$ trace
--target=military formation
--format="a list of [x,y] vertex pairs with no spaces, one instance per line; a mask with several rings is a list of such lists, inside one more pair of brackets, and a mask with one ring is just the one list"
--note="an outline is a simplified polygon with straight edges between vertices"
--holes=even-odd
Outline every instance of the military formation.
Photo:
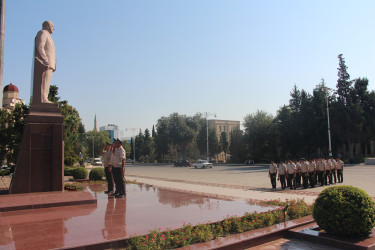
[[277,184],[276,179],[280,181],[281,187],[283,189],[289,188],[295,190],[299,188],[307,189],[309,187],[313,188],[317,185],[323,186],[326,185],[330,185],[343,182],[343,178],[344,162],[339,158],[335,159],[331,158],[327,159],[319,158],[308,161],[302,158],[298,161],[280,161],[278,166],[272,161],[269,167],[269,175],[271,182],[272,188],[276,188]]
[[114,139],[112,144],[108,143],[102,146],[101,153],[103,163],[105,172],[106,179],[108,184],[108,190],[104,192],[111,196],[118,198],[123,198],[126,196],[125,181],[124,172],[125,174],[125,165],[126,153],[122,145],[122,141],[118,139]]

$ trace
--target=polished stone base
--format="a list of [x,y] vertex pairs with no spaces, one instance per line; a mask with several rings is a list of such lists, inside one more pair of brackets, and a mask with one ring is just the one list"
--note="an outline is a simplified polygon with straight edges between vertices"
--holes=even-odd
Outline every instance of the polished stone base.
[[59,192],[47,192],[26,194],[4,195],[0,195],[0,212],[20,210],[33,209],[40,208],[57,207],[88,204],[93,204],[97,203],[96,198],[89,192],[63,191]]
[[40,192],[63,191],[63,186],[64,136],[64,117],[61,113],[57,104],[41,104],[32,106],[27,119],[22,142],[10,188],[10,194]]

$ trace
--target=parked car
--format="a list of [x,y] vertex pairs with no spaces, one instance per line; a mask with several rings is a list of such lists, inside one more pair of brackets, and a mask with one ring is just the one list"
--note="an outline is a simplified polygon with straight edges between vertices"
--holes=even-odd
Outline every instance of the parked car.
[[194,165],[195,168],[212,168],[213,166],[213,164],[208,162],[207,160],[197,160],[195,164]]
[[252,160],[246,160],[245,163],[245,165],[250,165],[254,164],[254,161]]
[[178,161],[175,163],[174,164],[175,167],[189,167],[191,166],[191,162],[187,160],[181,160],[183,161]]
[[102,166],[102,163],[100,158],[92,158],[91,161],[91,165],[96,166]]

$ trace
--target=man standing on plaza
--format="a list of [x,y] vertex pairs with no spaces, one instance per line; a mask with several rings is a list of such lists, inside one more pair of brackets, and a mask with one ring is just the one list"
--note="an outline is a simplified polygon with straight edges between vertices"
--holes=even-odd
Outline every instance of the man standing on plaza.
[[111,144],[107,143],[106,144],[102,146],[101,152],[102,160],[104,167],[105,175],[108,185],[107,191],[105,191],[105,193],[110,195],[113,193],[114,187],[111,162],[112,153],[112,149]]
[[284,189],[286,188],[285,179],[286,170],[286,166],[283,161],[280,161],[278,172],[278,177],[280,181],[281,185],[281,188]]
[[296,173],[296,165],[292,162],[294,161],[289,160],[288,164],[287,165],[287,171],[288,185],[292,191],[293,188],[295,191],[296,187],[296,183],[295,181]]
[[331,157],[330,161],[331,161],[332,164],[331,169],[331,175],[332,183],[333,185],[333,180],[336,185],[337,180],[337,173],[336,175],[337,169],[337,164],[336,160]]
[[308,167],[308,174],[310,186],[313,188],[315,187],[316,179],[316,165],[315,160],[311,160]]
[[317,163],[317,167],[319,172],[319,181],[321,186],[324,186],[325,182],[324,180],[325,170],[326,165],[322,158],[319,158]]
[[112,172],[114,179],[116,187],[116,191],[114,194],[116,198],[123,198],[126,196],[125,183],[124,172],[125,174],[125,165],[126,153],[123,147],[122,148],[122,143],[123,142],[118,139],[114,139],[115,147],[112,158],[111,162],[112,168]]
[[343,174],[344,162],[339,158],[337,158],[337,174],[338,182],[341,183],[343,182]]
[[309,162],[304,159],[301,159],[300,162],[301,170],[300,172],[302,177],[303,183],[303,188],[306,189],[308,188],[308,172]]
[[269,175],[271,182],[272,188],[276,188],[276,181],[277,169],[277,165],[273,162],[275,161],[271,161],[271,163],[269,167]]
[[326,165],[325,166],[325,185],[331,185],[332,183],[331,169],[332,165],[331,161],[329,159],[325,161]]

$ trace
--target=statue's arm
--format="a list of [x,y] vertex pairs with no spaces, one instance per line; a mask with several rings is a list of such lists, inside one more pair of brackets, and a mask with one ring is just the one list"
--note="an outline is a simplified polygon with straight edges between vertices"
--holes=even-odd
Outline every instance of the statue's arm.
[[40,62],[46,66],[49,66],[49,62],[44,49],[47,39],[47,35],[43,32],[39,32],[35,40],[35,46],[37,53],[36,57],[38,58]]

